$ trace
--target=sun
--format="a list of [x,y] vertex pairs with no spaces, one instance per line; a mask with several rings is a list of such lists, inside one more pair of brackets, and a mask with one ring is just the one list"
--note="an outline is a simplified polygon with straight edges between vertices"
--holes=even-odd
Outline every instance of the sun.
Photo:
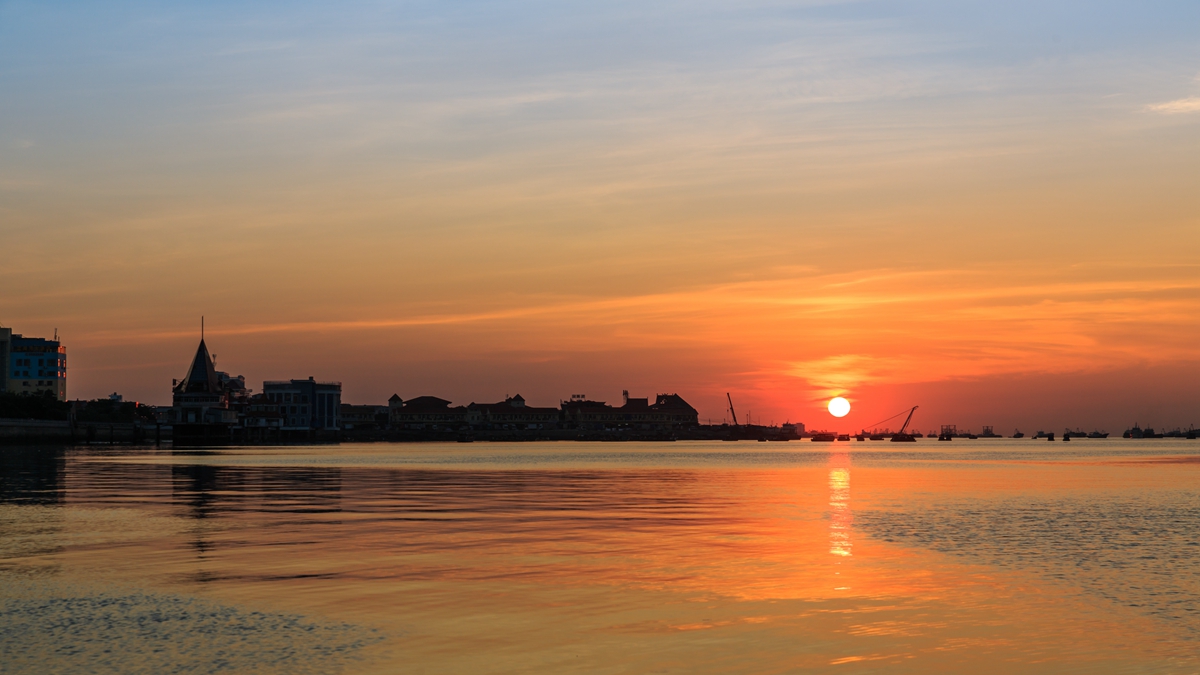
[[828,411],[835,417],[841,418],[848,414],[851,407],[848,400],[839,396],[830,400],[828,404]]

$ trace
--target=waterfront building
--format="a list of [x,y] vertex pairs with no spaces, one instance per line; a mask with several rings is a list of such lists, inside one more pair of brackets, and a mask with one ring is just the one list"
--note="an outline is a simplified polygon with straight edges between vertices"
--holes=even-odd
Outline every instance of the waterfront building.
[[254,436],[266,439],[275,438],[283,428],[284,416],[281,410],[283,404],[274,402],[265,394],[252,395],[247,401],[244,412],[241,417],[242,425],[248,432],[248,436]]
[[50,393],[60,401],[66,401],[66,358],[65,349],[57,339],[34,338],[12,333],[10,328],[0,328],[0,391],[38,395]]
[[677,394],[659,394],[654,404],[650,404],[647,398],[629,398],[627,390],[623,394],[624,402],[621,407],[613,407],[604,402],[591,401],[579,395],[561,403],[563,423],[570,428],[590,430],[610,430],[620,428],[628,428],[642,430],[666,430],[698,426],[698,412]]
[[527,406],[524,398],[518,394],[499,403],[487,404],[470,403],[467,408],[476,413],[476,425],[482,428],[493,429],[557,429],[561,418],[561,411],[556,408],[546,408]]
[[384,428],[389,423],[389,406],[363,405],[355,405],[342,403],[340,413],[342,428],[346,430],[376,430]]
[[423,430],[436,430],[457,429],[474,424],[479,418],[478,412],[463,406],[450,407],[451,402],[434,396],[422,396],[405,401],[394,395],[389,401],[389,421],[394,429]]
[[[184,435],[204,438],[223,435],[219,428],[237,424],[237,413],[229,408],[229,398],[227,389],[215,368],[205,342],[202,338],[185,378],[173,382],[173,402],[170,419],[175,428],[176,437]],[[188,428],[192,424],[196,428]]]
[[283,381],[266,381],[263,385],[263,393],[270,401],[279,405],[283,420],[283,430],[292,431],[337,432],[341,427],[341,390],[342,386],[340,382],[317,382],[312,376],[307,379],[295,379]]

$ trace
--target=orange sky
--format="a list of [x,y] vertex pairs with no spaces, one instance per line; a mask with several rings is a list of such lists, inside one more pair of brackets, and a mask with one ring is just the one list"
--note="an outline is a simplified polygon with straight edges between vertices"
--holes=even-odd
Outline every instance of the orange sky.
[[341,380],[349,403],[431,394],[468,404],[516,393],[545,406],[579,392],[601,400],[676,391],[717,421],[725,415],[724,393],[758,420],[836,427],[822,407],[829,395],[846,395],[856,406],[841,428],[858,427],[919,403],[918,425],[1085,427],[1200,424],[1200,333],[1199,48],[1175,24],[1195,10],[1171,2],[1144,16],[1113,7],[1088,24],[1063,15],[1028,23],[1024,5],[982,27],[970,15],[941,17],[844,5],[818,8],[758,6],[772,21],[720,4],[690,13],[576,16],[576,9],[546,14],[547,29],[443,15],[433,6],[378,17],[360,7],[324,24],[320,8],[308,7],[294,23],[225,23],[244,9],[154,10],[149,20],[125,6],[104,19],[113,35],[24,4],[8,7],[0,87],[15,93],[0,113],[0,322],[24,334],[49,335],[57,326],[68,348],[70,397],[111,393],[162,404],[187,366],[204,314],[218,366],[250,380],[313,376]]

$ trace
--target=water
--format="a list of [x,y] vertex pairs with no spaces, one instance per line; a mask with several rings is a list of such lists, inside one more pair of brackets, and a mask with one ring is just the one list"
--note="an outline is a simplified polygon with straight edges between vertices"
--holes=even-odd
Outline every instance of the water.
[[373,445],[192,451],[94,448],[0,449],[0,672],[9,673],[731,673],[835,672],[840,673],[1200,673],[1200,442],[1162,439],[1059,442],[982,439],[949,443],[601,443]]

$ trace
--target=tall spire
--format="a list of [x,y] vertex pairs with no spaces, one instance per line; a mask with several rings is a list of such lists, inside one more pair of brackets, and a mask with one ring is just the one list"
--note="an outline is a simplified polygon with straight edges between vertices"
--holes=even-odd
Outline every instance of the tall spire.
[[187,393],[221,393],[220,381],[216,374],[215,367],[202,337],[192,363],[184,378],[176,387],[176,392]]

